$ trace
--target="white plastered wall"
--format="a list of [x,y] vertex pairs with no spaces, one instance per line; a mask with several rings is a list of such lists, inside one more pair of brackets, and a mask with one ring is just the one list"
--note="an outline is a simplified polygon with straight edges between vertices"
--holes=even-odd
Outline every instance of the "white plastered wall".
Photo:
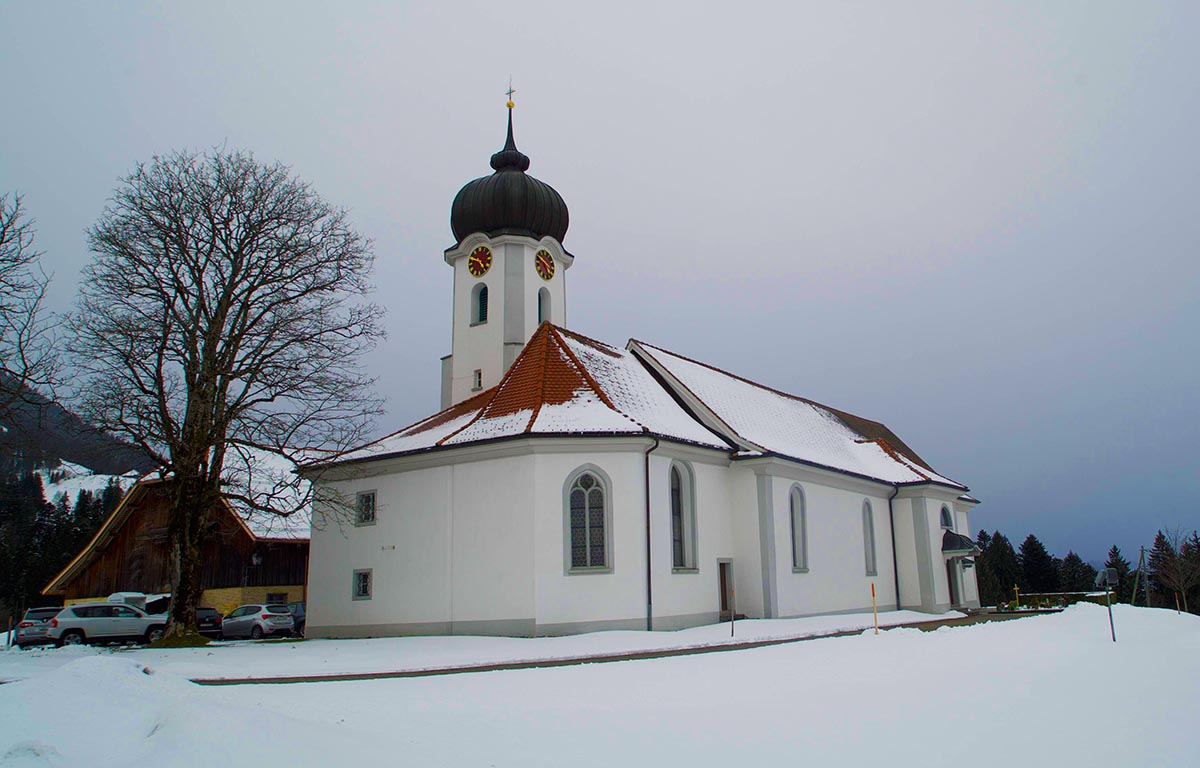
[[[785,477],[774,477],[772,496],[775,526],[775,557],[779,617],[787,617],[826,613],[871,610],[871,586],[874,582],[880,609],[895,608],[893,565],[887,496],[833,487],[810,481],[798,481]],[[808,572],[795,572],[793,568],[790,493],[793,485],[799,485],[804,493],[807,508]],[[862,513],[864,499],[870,502],[873,514],[876,561],[875,576],[867,575]]]

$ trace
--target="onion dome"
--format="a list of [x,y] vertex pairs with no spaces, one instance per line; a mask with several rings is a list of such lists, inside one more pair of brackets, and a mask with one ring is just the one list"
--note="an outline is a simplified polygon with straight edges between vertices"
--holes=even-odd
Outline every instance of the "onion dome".
[[561,196],[549,185],[527,174],[530,159],[516,148],[513,135],[512,110],[509,106],[507,141],[503,149],[492,155],[490,164],[495,173],[469,182],[456,194],[451,211],[451,228],[458,244],[470,234],[479,232],[492,236],[503,234],[523,235],[537,239],[549,236],[562,243],[569,225],[568,209]]

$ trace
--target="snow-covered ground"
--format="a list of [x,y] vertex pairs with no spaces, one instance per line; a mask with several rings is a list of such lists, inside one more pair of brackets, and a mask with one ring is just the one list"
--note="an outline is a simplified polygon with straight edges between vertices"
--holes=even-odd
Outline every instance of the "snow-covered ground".
[[[86,647],[62,648],[43,647],[0,654],[0,683],[46,672],[81,656],[117,654],[174,675],[200,679],[327,675],[389,672],[554,659],[719,645],[806,636],[872,627],[872,614],[865,613],[783,620],[749,620],[736,622],[732,632],[728,623],[671,632],[612,631],[552,638],[414,637],[355,640],[308,640],[301,643],[218,642],[206,648],[161,650],[140,649],[118,650]],[[958,612],[937,616],[911,611],[881,613],[880,626],[929,621],[960,616]]]
[[[2,654],[6,674],[29,678],[0,687],[0,766],[87,765],[288,765],[575,766],[674,764],[725,766],[790,765],[1195,765],[1194,722],[1200,703],[1200,618],[1169,611],[1116,606],[1118,644],[1110,642],[1105,608],[1082,603],[1061,614],[932,631],[905,629],[723,653],[590,665],[375,681],[212,687],[191,685],[182,675],[201,664],[240,667],[252,652],[266,668],[292,668],[282,660],[324,645],[341,649],[329,658],[356,654],[380,669],[439,663],[447,657],[470,653],[472,662],[507,655],[506,644],[544,642],[474,638],[420,639],[431,646],[394,640],[287,643],[169,652],[50,651]],[[604,634],[558,640],[590,648],[608,643]],[[434,644],[458,645],[462,647],[440,655]]]

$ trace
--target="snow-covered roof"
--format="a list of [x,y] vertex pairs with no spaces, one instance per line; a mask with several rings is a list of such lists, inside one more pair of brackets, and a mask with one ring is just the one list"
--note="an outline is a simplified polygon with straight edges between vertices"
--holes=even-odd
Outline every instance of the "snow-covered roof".
[[413,425],[342,456],[338,461],[354,461],[525,435],[639,435],[646,434],[726,451],[732,447],[689,415],[655,379],[646,367],[628,352],[546,323],[538,328],[499,385]]
[[730,452],[740,457],[771,454],[891,484],[937,483],[965,491],[966,487],[937,473],[884,425],[781,392],[642,342],[633,341],[623,350],[544,322],[498,385],[424,420],[341,456],[334,463],[369,460],[526,435],[650,435]]
[[629,347],[663,374],[669,385],[677,387],[689,402],[695,403],[710,425],[746,452],[773,454],[893,484],[938,483],[965,490],[965,486],[936,473],[884,425],[829,408],[808,400],[775,390],[643,342],[633,341]]
[[[311,519],[311,482],[296,475],[297,464],[283,455],[269,451],[237,445],[228,447],[223,463],[222,489],[228,494],[225,500],[238,519],[255,538],[268,540],[305,541],[310,539]],[[154,471],[144,475],[138,483],[154,482],[171,479],[172,474]]]

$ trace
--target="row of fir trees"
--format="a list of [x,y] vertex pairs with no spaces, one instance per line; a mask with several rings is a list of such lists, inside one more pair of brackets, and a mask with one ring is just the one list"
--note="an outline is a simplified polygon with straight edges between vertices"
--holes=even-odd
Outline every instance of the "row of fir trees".
[[86,544],[121,499],[122,490],[114,479],[98,493],[82,489],[73,499],[61,493],[52,499],[46,499],[40,472],[9,466],[0,470],[0,609],[17,619],[29,607],[47,603],[40,591]]
[[[1023,594],[1086,592],[1096,589],[1097,569],[1070,550],[1063,559],[1051,555],[1035,534],[1028,535],[1017,550],[1003,533],[981,530],[975,540],[981,552],[975,559],[978,587],[982,606],[996,605],[1013,600],[1017,589]],[[1160,530],[1145,560],[1145,572],[1140,574],[1115,544],[1110,550],[1103,567],[1115,569],[1118,579],[1112,598],[1120,602],[1163,607],[1175,607],[1200,613],[1200,536],[1195,531],[1188,535]]]

